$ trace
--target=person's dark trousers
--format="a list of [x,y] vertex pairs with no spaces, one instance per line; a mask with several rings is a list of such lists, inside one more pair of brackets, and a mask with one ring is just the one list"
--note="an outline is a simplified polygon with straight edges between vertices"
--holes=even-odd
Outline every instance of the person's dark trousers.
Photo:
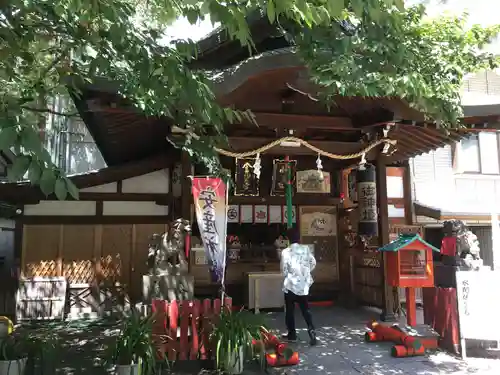
[[304,319],[306,323],[309,334],[311,338],[311,342],[316,341],[314,327],[312,320],[312,317],[309,306],[308,295],[300,296],[289,291],[285,293],[285,322],[287,327],[288,333],[287,335],[290,340],[296,340],[296,332],[294,312],[295,312],[295,303],[298,304]]

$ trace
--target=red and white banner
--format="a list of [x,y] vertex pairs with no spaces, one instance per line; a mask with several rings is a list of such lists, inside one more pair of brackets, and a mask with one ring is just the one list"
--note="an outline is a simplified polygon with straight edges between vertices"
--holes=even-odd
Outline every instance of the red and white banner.
[[192,181],[192,190],[197,221],[206,254],[207,262],[210,268],[212,279],[214,282],[223,283],[226,264],[226,245],[227,223],[227,190],[225,182],[220,178],[198,177],[194,177]]

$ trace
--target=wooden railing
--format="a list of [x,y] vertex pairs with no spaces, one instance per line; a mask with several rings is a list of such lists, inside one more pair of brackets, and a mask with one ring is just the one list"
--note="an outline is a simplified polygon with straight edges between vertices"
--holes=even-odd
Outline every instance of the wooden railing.
[[[153,328],[153,337],[159,358],[163,359],[167,358],[169,361],[195,359],[210,359],[210,353],[209,336],[213,321],[218,318],[221,310],[222,303],[220,299],[211,300],[205,299],[206,300],[179,301],[168,302],[161,300],[152,300],[152,310],[155,315],[155,320]],[[223,303],[227,308],[232,308],[232,298],[226,298]]]

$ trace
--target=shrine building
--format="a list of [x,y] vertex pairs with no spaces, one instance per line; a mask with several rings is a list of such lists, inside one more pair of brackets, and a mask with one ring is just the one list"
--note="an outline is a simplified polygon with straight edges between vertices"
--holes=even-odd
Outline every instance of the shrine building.
[[[223,167],[230,171],[235,183],[229,194],[228,211],[228,261],[226,275],[226,290],[235,304],[256,308],[278,307],[282,297],[277,247],[284,241],[288,214],[301,234],[301,243],[310,245],[317,260],[310,300],[320,302],[338,301],[347,305],[367,305],[379,307],[387,318],[393,314],[396,300],[392,288],[385,283],[384,261],[381,253],[374,251],[402,233],[421,233],[421,227],[413,225],[411,181],[408,159],[465,138],[470,127],[497,124],[497,117],[476,115],[464,119],[465,128],[447,132],[424,120],[424,115],[412,109],[403,100],[383,97],[337,97],[330,111],[314,97],[318,89],[308,78],[307,71],[293,49],[264,16],[251,22],[251,30],[257,51],[252,57],[237,41],[228,40],[223,32],[215,32],[199,42],[199,56],[192,67],[218,72],[213,87],[221,105],[254,112],[258,125],[244,122],[227,126],[228,146],[224,148],[230,155],[255,150],[286,137],[290,137],[252,157],[220,156]],[[108,166],[104,169],[70,177],[80,189],[80,200],[59,201],[53,196],[45,197],[38,188],[27,184],[1,184],[1,198],[18,208],[15,220],[15,258],[23,276],[62,277],[67,278],[72,311],[96,312],[107,298],[119,303],[135,303],[141,300],[141,280],[147,269],[148,244],[152,233],[164,233],[167,222],[182,217],[193,222],[188,272],[194,276],[194,297],[210,297],[219,294],[219,286],[211,281],[194,214],[190,176],[207,176],[206,168],[193,162],[188,155],[173,147],[165,137],[179,135],[174,124],[164,119],[146,117],[119,95],[112,82],[100,82],[82,88],[82,95],[74,103]],[[287,165],[291,165],[292,211],[286,210],[285,185]],[[253,173],[257,157],[261,166],[260,174]],[[100,293],[109,297],[91,298]]]

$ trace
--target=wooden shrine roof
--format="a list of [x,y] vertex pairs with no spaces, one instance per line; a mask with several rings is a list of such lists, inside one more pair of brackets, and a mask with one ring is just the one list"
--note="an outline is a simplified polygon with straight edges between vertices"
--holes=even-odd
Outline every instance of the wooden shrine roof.
[[378,249],[378,251],[387,252],[397,252],[409,246],[415,242],[419,242],[427,247],[433,251],[438,252],[441,251],[427,242],[418,234],[400,234],[398,238]]
[[[224,31],[218,30],[199,42],[199,55],[192,68],[207,70],[212,77],[215,92],[221,104],[243,110],[251,109],[256,116],[258,127],[251,124],[228,125],[227,129],[232,149],[242,151],[270,142],[292,130],[294,134],[332,152],[347,153],[359,151],[374,138],[381,136],[383,127],[391,128],[388,137],[397,141],[397,151],[388,159],[387,163],[396,163],[460,140],[467,135],[467,129],[447,131],[425,123],[423,114],[412,109],[402,99],[383,97],[336,97],[330,111],[313,96],[318,90],[307,77],[306,69],[281,34],[260,14],[251,19],[250,25],[258,54],[249,57],[247,49],[235,41],[230,41]],[[172,147],[166,139],[173,123],[168,119],[149,118],[132,108],[117,95],[112,83],[103,81],[83,89],[83,96],[74,99],[80,113],[108,165],[112,166],[151,157]],[[465,123],[478,129],[496,128],[500,118],[500,108],[466,108]],[[278,149],[272,151],[281,154],[308,153],[306,150]]]

